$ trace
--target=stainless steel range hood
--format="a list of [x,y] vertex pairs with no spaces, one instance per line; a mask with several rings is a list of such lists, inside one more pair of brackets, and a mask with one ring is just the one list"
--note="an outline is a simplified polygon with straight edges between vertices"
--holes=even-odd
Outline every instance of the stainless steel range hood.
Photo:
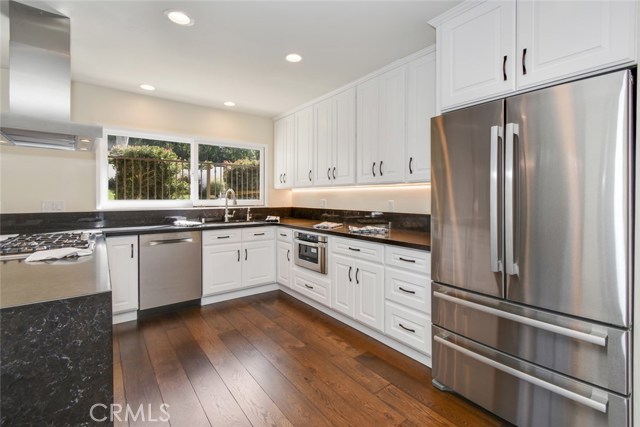
[[102,136],[102,126],[75,123],[70,120],[71,77],[70,66],[70,22],[68,17],[22,4],[14,1],[9,1],[2,11],[9,14],[9,112],[0,115],[0,141],[18,146],[22,146],[70,150],[91,150],[96,139]]

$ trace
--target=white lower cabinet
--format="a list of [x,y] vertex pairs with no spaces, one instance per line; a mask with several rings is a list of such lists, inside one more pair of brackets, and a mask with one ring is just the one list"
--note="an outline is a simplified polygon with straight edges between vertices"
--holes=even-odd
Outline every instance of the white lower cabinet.
[[386,300],[385,307],[385,333],[389,336],[422,352],[427,354],[431,354],[431,320],[429,315],[413,310]]
[[112,307],[114,315],[138,310],[138,235],[130,236],[108,237],[106,240],[109,268],[109,272],[112,291]]
[[239,229],[203,231],[202,267],[203,266],[202,276],[203,296],[208,296],[237,290],[248,287],[272,283],[275,281],[276,263],[275,250],[274,231],[272,227],[260,227],[256,228],[243,229],[240,233]]
[[331,283],[327,279],[318,277],[318,274],[304,272],[300,269],[294,267],[293,272],[293,289],[302,294],[324,305],[329,306],[331,305]]
[[334,253],[332,257],[331,271],[333,272],[332,283],[332,308],[376,330],[383,331],[384,327],[384,298],[383,294],[384,284],[384,266]]
[[288,287],[292,286],[291,276],[293,251],[292,250],[292,244],[287,242],[277,241],[276,256],[277,261],[276,270],[276,281],[280,284]]

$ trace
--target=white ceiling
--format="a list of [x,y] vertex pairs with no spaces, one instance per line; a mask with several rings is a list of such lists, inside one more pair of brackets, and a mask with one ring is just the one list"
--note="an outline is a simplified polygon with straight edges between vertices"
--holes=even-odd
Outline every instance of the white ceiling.
[[[40,1],[24,0],[26,4],[56,10],[71,18],[71,64],[73,80],[216,108],[231,109],[222,105],[224,101],[234,101],[238,105],[231,110],[266,116],[274,116],[341,86],[391,62],[435,43],[435,32],[426,22],[460,2],[456,0],[424,1],[201,1],[179,0],[170,1],[60,0]],[[195,19],[195,26],[181,27],[170,22],[163,13],[166,9],[181,9]],[[292,64],[284,60],[285,55],[295,51],[303,56],[302,63]],[[150,83],[158,89],[152,94],[137,88],[142,83]]]

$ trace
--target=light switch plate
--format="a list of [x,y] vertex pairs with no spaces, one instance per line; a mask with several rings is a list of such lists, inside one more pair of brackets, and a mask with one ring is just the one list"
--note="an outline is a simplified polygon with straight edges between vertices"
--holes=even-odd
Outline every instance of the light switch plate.
[[64,211],[64,201],[41,201],[41,211],[44,212],[60,212]]
[[388,200],[388,209],[387,207],[388,212],[394,212],[395,210],[395,204],[394,200]]
[[327,200],[325,199],[320,199],[320,208],[326,208],[327,202]]

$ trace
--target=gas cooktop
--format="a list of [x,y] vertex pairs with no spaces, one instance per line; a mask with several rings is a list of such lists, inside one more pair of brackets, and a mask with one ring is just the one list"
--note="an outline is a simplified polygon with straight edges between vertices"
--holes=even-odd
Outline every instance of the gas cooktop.
[[62,248],[72,248],[87,249],[91,248],[95,240],[95,234],[88,232],[76,231],[70,232],[48,233],[27,235],[25,234],[19,235],[0,242],[0,258],[4,258],[12,255],[27,255],[39,251]]

